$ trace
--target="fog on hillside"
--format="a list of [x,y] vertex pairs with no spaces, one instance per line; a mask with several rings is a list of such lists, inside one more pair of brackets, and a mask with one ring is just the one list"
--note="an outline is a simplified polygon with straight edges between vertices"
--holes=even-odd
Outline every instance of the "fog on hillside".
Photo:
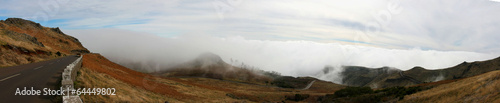
[[[389,49],[356,45],[350,45],[334,43],[323,43],[307,41],[280,41],[258,40],[251,40],[240,37],[210,37],[199,34],[193,34],[167,38],[149,34],[116,29],[100,29],[98,30],[67,30],[66,33],[79,38],[82,43],[86,47],[93,52],[100,53],[115,62],[134,69],[138,69],[149,72],[154,72],[169,68],[177,64],[186,62],[195,58],[201,53],[210,52],[218,55],[227,63],[234,65],[239,65],[243,63],[267,71],[275,71],[284,75],[299,76],[311,76],[336,82],[341,78],[337,73],[342,71],[341,66],[364,66],[373,68],[387,66],[407,70],[415,66],[419,66],[430,69],[436,69],[450,67],[466,61],[470,62],[491,59],[496,57],[490,54],[456,51],[445,51],[423,50],[417,48],[409,49]],[[322,71],[325,67],[333,68],[334,73],[322,74]]]

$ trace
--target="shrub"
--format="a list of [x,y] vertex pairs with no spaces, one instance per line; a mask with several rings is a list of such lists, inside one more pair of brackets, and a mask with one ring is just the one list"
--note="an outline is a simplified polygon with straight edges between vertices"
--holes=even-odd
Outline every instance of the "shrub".
[[393,99],[397,99],[401,100],[403,99],[405,95],[409,95],[424,90],[420,87],[419,86],[415,87],[392,87],[379,90],[375,91],[368,87],[348,87],[335,92],[334,94],[328,94],[323,97],[320,99],[318,99],[318,101],[327,102],[346,102],[359,103],[363,103],[367,101],[376,102],[385,102]]
[[275,78],[271,84],[274,85],[275,85],[282,88],[301,88],[306,87],[306,86],[309,82],[313,80],[314,79],[302,78],[297,78],[289,76],[281,76],[283,77]]
[[296,94],[293,96],[285,96],[287,100],[296,101],[301,101],[305,99],[309,98],[310,95],[308,94]]
[[59,50],[56,54],[57,56],[61,56],[61,52],[60,54]]
[[415,93],[422,90],[421,87],[417,86],[418,87],[408,87],[408,88],[397,86],[399,87],[393,87],[387,88],[380,90],[374,91],[377,92],[384,92],[385,96],[389,96],[393,95],[400,99],[403,99],[405,95],[407,95]]
[[373,90],[369,87],[349,87],[345,88],[335,92],[334,95],[337,97],[345,97],[349,96],[349,97],[353,96],[357,96],[359,95],[373,93]]

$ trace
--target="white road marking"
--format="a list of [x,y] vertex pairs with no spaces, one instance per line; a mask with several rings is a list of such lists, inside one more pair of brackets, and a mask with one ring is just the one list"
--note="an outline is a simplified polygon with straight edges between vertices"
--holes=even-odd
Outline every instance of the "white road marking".
[[42,68],[44,66],[41,66],[39,67],[32,69],[35,70]]
[[0,79],[0,83],[1,81],[5,81],[6,80],[14,77],[20,75],[20,73],[13,75],[8,77],[1,80]]

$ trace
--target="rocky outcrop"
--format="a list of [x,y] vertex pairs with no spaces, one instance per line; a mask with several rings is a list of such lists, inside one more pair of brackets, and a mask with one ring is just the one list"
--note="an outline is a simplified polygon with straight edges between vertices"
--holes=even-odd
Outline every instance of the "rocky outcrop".
[[23,47],[21,47],[13,45],[8,44],[6,45],[2,45],[3,48],[9,49],[17,52],[18,53],[24,54],[28,55],[36,53],[33,51],[31,51]]
[[39,46],[44,47],[44,45],[40,42],[38,41],[36,37],[31,37],[33,36],[23,33],[18,33],[13,31],[7,30],[6,31],[5,29],[4,34],[13,39],[19,41],[25,42],[32,43]]
[[81,53],[81,54],[86,53],[90,53],[90,51],[86,50],[72,50],[70,51],[74,54]]
[[[40,61],[53,58],[56,58],[60,56],[72,55],[80,53],[89,53],[89,51],[75,38],[71,36],[64,34],[59,27],[54,28],[44,27],[38,23],[29,20],[25,20],[20,18],[9,18],[5,20],[0,20],[0,62],[0,67],[17,65]],[[56,53],[60,54],[62,55],[52,55]]]
[[51,28],[49,29],[59,34],[65,34],[58,28],[60,27],[55,27],[57,28]]
[[9,18],[4,21],[4,22],[8,24],[14,25],[18,25],[19,27],[28,26],[26,25],[33,26],[40,29],[44,27],[42,26],[38,23],[36,23],[32,21],[26,20],[19,18]]

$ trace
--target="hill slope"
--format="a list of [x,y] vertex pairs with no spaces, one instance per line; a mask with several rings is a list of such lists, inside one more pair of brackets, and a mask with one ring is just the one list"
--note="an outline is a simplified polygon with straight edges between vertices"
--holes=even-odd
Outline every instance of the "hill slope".
[[162,102],[166,101],[173,102],[194,102],[198,101],[211,102],[271,102],[292,101],[315,102],[321,97],[327,94],[331,94],[340,89],[345,88],[345,86],[339,85],[329,82],[317,80],[306,90],[286,88],[281,88],[270,85],[263,85],[248,83],[236,82],[229,80],[224,80],[201,77],[166,77],[158,76],[137,72],[112,62],[103,57],[98,54],[87,54],[83,56],[83,67],[79,72],[77,88],[116,88],[117,92],[117,96],[84,96],[82,97],[84,101],[121,102]]
[[500,70],[494,71],[475,76],[467,78],[446,84],[440,85],[431,89],[416,93],[408,96],[401,102],[405,103],[410,102],[423,102],[446,103],[469,102],[500,103]]
[[398,86],[407,86],[414,85],[422,83],[434,82],[444,80],[449,80],[465,78],[477,75],[496,70],[500,70],[500,57],[491,60],[483,61],[478,61],[470,63],[464,62],[458,65],[449,68],[430,70],[420,67],[415,67],[409,70],[405,71],[396,70],[392,70],[386,67],[382,68],[370,68],[351,66],[347,66],[343,68],[346,70],[341,73],[344,77],[343,84],[351,86],[368,86],[374,88],[382,88]]
[[44,27],[37,23],[31,21],[18,18],[8,18],[8,19],[0,21],[0,67],[11,66],[36,62],[44,60],[58,57],[64,55],[69,55],[79,53],[88,53],[89,51],[75,38],[71,36],[65,34],[58,28],[54,28]]
[[[335,91],[344,88],[344,86],[324,81],[318,80],[311,82],[312,78],[289,78],[282,81],[291,81],[298,80],[301,88],[308,86],[304,89],[282,88],[272,85],[266,85],[272,83],[269,78],[251,70],[234,67],[222,61],[217,55],[208,53],[202,55],[194,61],[181,65],[177,66],[179,71],[169,76],[159,76],[138,72],[112,62],[98,54],[87,54],[83,56],[82,68],[78,71],[75,83],[75,88],[116,88],[116,95],[109,96],[103,95],[80,95],[84,102],[188,102],[267,102],[296,101],[315,102],[321,96]],[[41,61],[78,53],[90,53],[87,49],[81,45],[78,39],[72,37],[65,34],[58,28],[52,28],[44,27],[37,23],[30,21],[17,18],[8,18],[10,19],[0,21],[0,66],[10,66]],[[295,85],[294,82],[285,82]],[[190,70],[194,72],[187,72],[184,70]],[[189,78],[185,74],[191,74]]]
[[393,74],[400,72],[401,72],[401,70],[388,67],[376,68],[370,68],[355,66],[344,66],[344,71],[341,72],[342,78],[343,76],[342,83],[342,84],[352,86],[370,86],[375,88],[379,87],[371,82],[378,81],[379,81],[388,77]]
[[223,61],[218,55],[211,53],[203,53],[196,58],[192,61],[178,65],[172,68],[167,69],[163,71],[156,73],[166,77],[204,77],[216,79],[227,80],[259,84],[266,84],[271,82],[273,78],[269,76],[263,74],[258,71],[247,69],[242,68],[233,66]]

